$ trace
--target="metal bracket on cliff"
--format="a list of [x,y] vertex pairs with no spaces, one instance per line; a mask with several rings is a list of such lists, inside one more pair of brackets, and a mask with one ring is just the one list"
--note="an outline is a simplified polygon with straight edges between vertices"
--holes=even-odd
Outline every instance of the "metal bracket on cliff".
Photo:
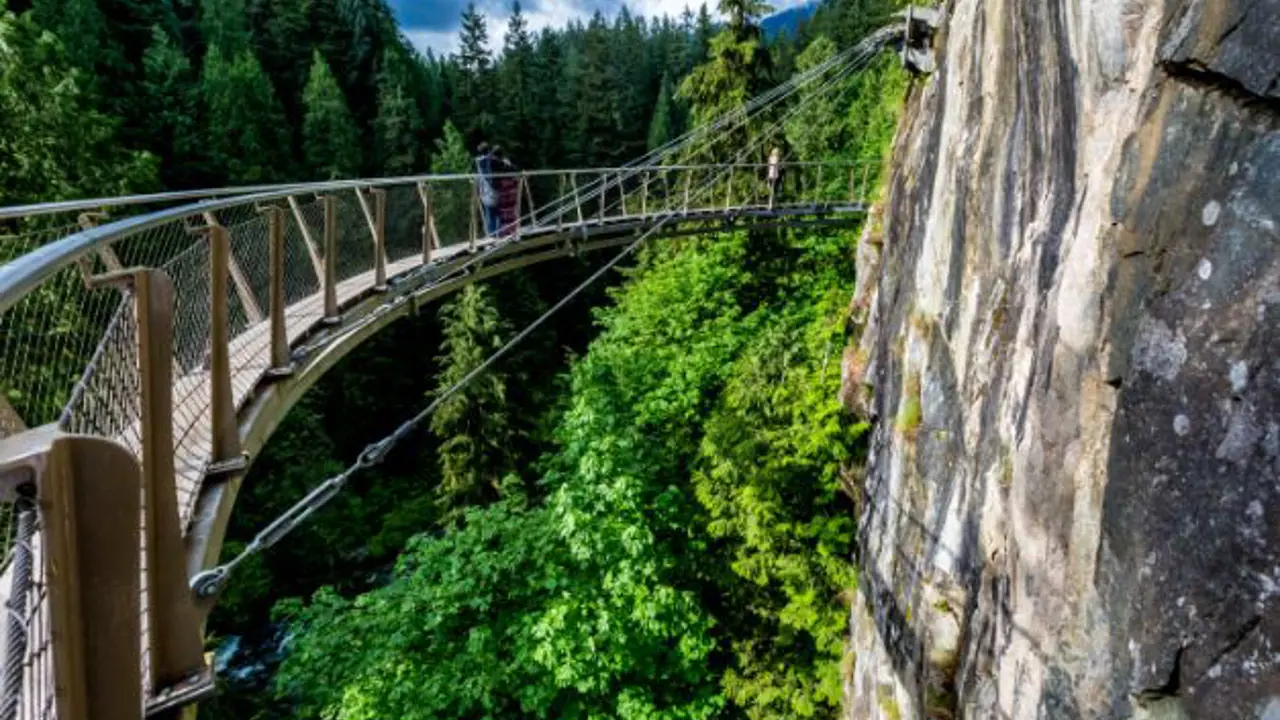
[[917,74],[932,73],[936,68],[933,46],[933,37],[943,19],[943,13],[940,7],[932,6],[909,6],[895,15],[905,21],[900,55],[903,66],[910,72]]

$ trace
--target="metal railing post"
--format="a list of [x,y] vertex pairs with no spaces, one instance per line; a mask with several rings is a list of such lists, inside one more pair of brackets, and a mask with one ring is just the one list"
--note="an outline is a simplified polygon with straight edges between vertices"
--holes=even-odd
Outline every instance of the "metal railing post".
[[817,167],[814,198],[811,199],[811,203],[816,205],[820,200],[823,194],[822,178],[824,165],[820,163]]
[[642,174],[641,213],[642,216],[648,216],[648,198],[649,171],[645,170]]
[[525,174],[522,170],[517,177],[517,185],[515,203],[515,226],[514,233],[515,239],[519,239],[521,234],[522,220],[522,206],[523,194],[526,189],[525,180]]
[[[251,285],[230,248],[228,244],[227,266],[232,287],[235,291],[250,325],[263,321],[265,316],[253,294]],[[207,224],[211,226],[220,224],[214,213],[206,211],[203,215]]]
[[[470,228],[469,251],[475,254],[477,247],[478,234],[477,219],[477,213],[481,210],[478,189],[478,184],[479,180],[471,183],[472,187],[470,209]],[[488,234],[487,220],[486,218],[485,234]]]
[[581,225],[584,223],[584,218],[582,209],[582,205],[576,180],[577,172],[570,173],[570,179],[572,186],[573,195],[578,224]]
[[424,265],[430,262],[433,242],[438,247],[438,241],[434,221],[434,200],[430,185],[421,180],[417,185],[420,200],[423,206],[422,245],[422,261]]
[[269,257],[270,367],[266,374],[277,377],[291,374],[293,369],[290,359],[290,351],[287,333],[285,309],[287,305],[284,282],[285,268],[285,253],[284,232],[285,214],[279,206],[270,206],[263,209],[268,221]]
[[600,185],[601,183],[598,219],[603,225],[606,215],[607,192],[608,182],[608,177],[607,173],[601,172]]
[[851,203],[855,201],[855,168],[850,165],[848,176],[848,186],[849,200]]
[[684,196],[683,199],[683,214],[687,215],[689,210],[690,192],[690,188],[692,173],[692,168],[685,168]]
[[867,183],[868,179],[869,165],[864,165],[863,169],[861,186],[862,188],[860,200],[865,203],[867,199]]
[[622,173],[618,172],[618,179],[620,198],[621,216],[626,217],[629,215],[627,205],[627,201],[624,180]]
[[376,188],[370,191],[374,200],[373,218],[374,232],[374,289],[380,293],[387,290],[386,218],[386,190],[381,188]]
[[[160,269],[137,270],[132,277],[138,321],[138,351],[141,392],[141,472],[144,497],[144,531],[150,688],[157,697],[193,686],[212,691],[212,678],[204,661],[200,617],[189,588],[175,480],[173,421],[173,324],[176,294],[172,280]],[[221,266],[221,281],[211,282],[211,289],[222,302],[213,302],[211,387],[213,391],[214,463],[240,460],[238,430],[234,421],[234,407],[230,408],[233,440],[229,448],[219,432],[220,412],[226,412],[231,397],[226,351],[228,230],[220,226],[210,227],[211,266]]]
[[728,177],[726,187],[724,208],[727,212],[731,205],[732,189],[734,168],[731,164],[728,169]]
[[[559,174],[558,179],[557,197],[561,198],[565,197],[566,176],[563,174]],[[557,234],[563,230],[563,206],[559,204],[556,215],[556,228]]]
[[[537,208],[532,195],[531,184],[522,172],[522,181],[524,188],[524,197],[528,202],[527,206],[529,210],[532,226],[536,228],[540,225],[537,213]],[[518,208],[517,213],[518,223],[521,213]]]
[[238,469],[235,465],[243,465],[231,377],[232,371],[230,353],[230,321],[227,292],[230,248],[228,229],[220,225],[212,225],[208,228],[210,247],[210,303],[211,313],[210,336],[210,375],[212,442],[210,472],[218,471],[225,473]]
[[337,268],[338,256],[337,244],[338,225],[336,196],[326,195],[321,198],[324,217],[323,239],[324,245],[324,277],[323,281],[324,303],[324,321],[331,324],[340,322],[337,297]]

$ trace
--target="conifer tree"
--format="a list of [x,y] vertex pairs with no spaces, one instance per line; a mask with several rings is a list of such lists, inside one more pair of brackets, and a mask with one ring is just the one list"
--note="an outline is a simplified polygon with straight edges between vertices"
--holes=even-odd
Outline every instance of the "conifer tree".
[[199,96],[198,80],[188,59],[165,30],[157,26],[153,28],[153,39],[143,58],[144,74],[143,90],[148,109],[148,146],[161,160],[161,176],[166,187],[193,187],[199,185],[206,175],[200,150],[202,146],[198,116]]
[[82,89],[90,93],[97,90],[97,81],[100,77],[117,76],[125,70],[125,61],[122,51],[109,30],[108,22],[95,0],[35,0],[31,7],[31,15],[36,24],[52,33],[61,41],[66,59],[72,67],[80,71]]
[[672,102],[669,75],[665,72],[662,76],[658,97],[648,131],[647,140],[647,146],[649,150],[653,150],[665,144],[674,137],[672,114]]
[[696,20],[691,33],[692,47],[690,53],[688,66],[685,72],[691,72],[693,68],[706,61],[709,55],[711,40],[715,33],[714,26],[706,2],[700,4]]
[[569,109],[561,100],[566,90],[562,81],[565,72],[560,36],[545,28],[537,41],[531,73],[533,89],[535,128],[534,127],[538,167],[555,167],[562,164],[563,154],[563,144]]
[[[694,123],[701,124],[743,105],[764,90],[771,76],[771,62],[758,23],[759,17],[771,8],[758,0],[720,0],[719,9],[728,19],[726,27],[712,38],[708,60],[694,69],[682,82],[678,95],[689,102]],[[722,136],[712,154],[728,148],[745,146],[753,132],[750,127]]]
[[146,191],[155,188],[156,159],[145,153],[127,151],[119,145],[116,121],[97,110],[94,95],[86,90],[82,72],[73,66],[57,38],[37,26],[31,16],[19,18],[0,9],[0,129],[0,205],[5,205]]
[[[442,237],[467,237],[470,230],[470,218],[472,190],[470,183],[454,182],[444,182],[433,185],[435,218],[438,230]],[[437,174],[462,174],[474,172],[471,158],[463,136],[451,121],[445,121],[442,137],[435,141],[436,151],[431,158],[430,171]]]
[[300,128],[303,116],[302,95],[312,60],[312,42],[299,42],[299,38],[309,38],[311,33],[308,9],[311,3],[303,3],[296,0],[248,0],[248,22],[255,54],[272,83],[292,128]]
[[[812,86],[799,89],[800,101],[794,114],[787,119],[784,126],[787,142],[795,150],[799,161],[828,161],[843,143],[847,125],[844,121],[843,106],[836,101],[842,94],[835,92],[820,91]],[[797,58],[797,69],[802,72],[831,59],[837,52],[835,44],[824,36],[818,36]],[[844,80],[845,85],[853,81]]]
[[231,58],[215,45],[206,54],[201,79],[201,95],[203,100],[204,140],[212,169],[230,182],[236,184],[259,184],[286,179],[292,175],[291,140],[283,111],[269,80],[251,51],[247,48]]
[[244,0],[201,0],[199,30],[208,47],[217,47],[225,58],[235,58],[250,48],[250,33],[247,21],[247,12]]
[[309,170],[314,178],[332,179],[356,176],[360,168],[360,135],[336,79],[318,50],[314,55],[311,71],[304,93],[305,114],[303,128],[303,152]]
[[618,93],[616,83],[617,77],[610,66],[612,55],[608,27],[601,13],[597,10],[584,33],[581,61],[577,68],[577,138],[580,142],[576,158],[579,163],[601,166],[611,165],[621,160],[622,153],[618,143]]
[[477,9],[474,2],[469,3],[462,16],[460,32],[460,48],[457,56],[458,84],[455,90],[454,109],[457,123],[470,139],[476,141],[491,134],[495,124],[495,115],[492,103],[493,98],[492,61],[488,48],[488,35],[486,19]]
[[535,141],[534,125],[533,70],[533,45],[519,1],[512,2],[512,10],[504,40],[504,48],[498,78],[500,117],[499,134],[511,157],[516,158],[518,163],[525,165],[529,164]]
[[419,139],[423,131],[423,121],[418,104],[409,92],[411,78],[406,77],[405,69],[398,61],[388,58],[379,77],[378,100],[378,110],[374,125],[376,158],[378,168],[381,173],[391,175],[408,174],[419,167]]
[[[507,408],[507,376],[501,370],[491,368],[462,389],[444,400],[431,417],[431,430],[441,440],[438,452],[441,479],[439,489],[440,503],[449,509],[498,499],[504,476],[513,470],[510,448],[514,437]],[[487,288],[471,283],[443,306],[440,313],[444,337],[437,360],[441,367],[437,382],[438,392],[442,392],[456,383],[478,366],[510,337],[513,328],[501,316]]]

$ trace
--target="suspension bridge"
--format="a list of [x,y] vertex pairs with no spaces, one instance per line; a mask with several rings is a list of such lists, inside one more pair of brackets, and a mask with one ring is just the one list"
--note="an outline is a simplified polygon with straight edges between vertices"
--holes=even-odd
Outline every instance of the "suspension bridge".
[[[883,47],[904,38],[899,24],[625,167],[473,175],[430,175],[133,196],[0,209],[0,353],[0,498],[8,525],[0,596],[7,608],[0,654],[0,719],[172,716],[213,691],[213,677],[203,649],[202,623],[239,560],[270,547],[341,489],[348,475],[380,460],[432,407],[365,451],[348,471],[326,481],[260,533],[242,556],[217,564],[240,480],[285,414],[328,369],[385,326],[470,283],[558,258],[621,249],[550,313],[649,239],[741,229],[847,225],[861,219],[876,168],[839,163],[780,162],[772,169],[760,162],[780,127],[811,99],[843,93],[849,77]],[[479,182],[502,184],[517,199],[515,216],[494,233],[484,233]],[[755,140],[736,147],[725,139],[750,126]]]

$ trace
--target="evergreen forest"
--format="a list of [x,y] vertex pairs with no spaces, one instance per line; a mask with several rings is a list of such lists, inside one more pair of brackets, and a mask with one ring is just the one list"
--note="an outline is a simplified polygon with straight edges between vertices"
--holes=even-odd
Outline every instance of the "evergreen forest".
[[[659,239],[439,408],[426,428],[351,485],[287,541],[239,567],[208,627],[222,692],[198,711],[216,720],[526,718],[658,720],[836,718],[852,656],[845,651],[849,599],[856,588],[854,490],[868,426],[839,403],[842,357],[857,329],[850,321],[854,245],[876,227],[773,229]],[[385,0],[0,0],[0,206],[154,191],[433,172],[469,172],[478,142],[498,143],[525,168],[598,167],[623,164],[835,55],[887,21],[897,0],[827,0],[793,32],[766,39],[759,23],[772,9],[758,0],[725,0],[671,17],[644,17],[626,9],[534,33],[514,1],[505,27],[494,27],[474,2],[464,10],[456,54],[420,53],[406,40]],[[245,480],[223,556],[231,557],[276,515],[467,373],[593,270],[602,259],[584,255],[474,284],[375,337],[342,362],[292,410]],[[854,162],[881,175],[909,79],[889,54],[809,103],[766,140],[793,160]]]

